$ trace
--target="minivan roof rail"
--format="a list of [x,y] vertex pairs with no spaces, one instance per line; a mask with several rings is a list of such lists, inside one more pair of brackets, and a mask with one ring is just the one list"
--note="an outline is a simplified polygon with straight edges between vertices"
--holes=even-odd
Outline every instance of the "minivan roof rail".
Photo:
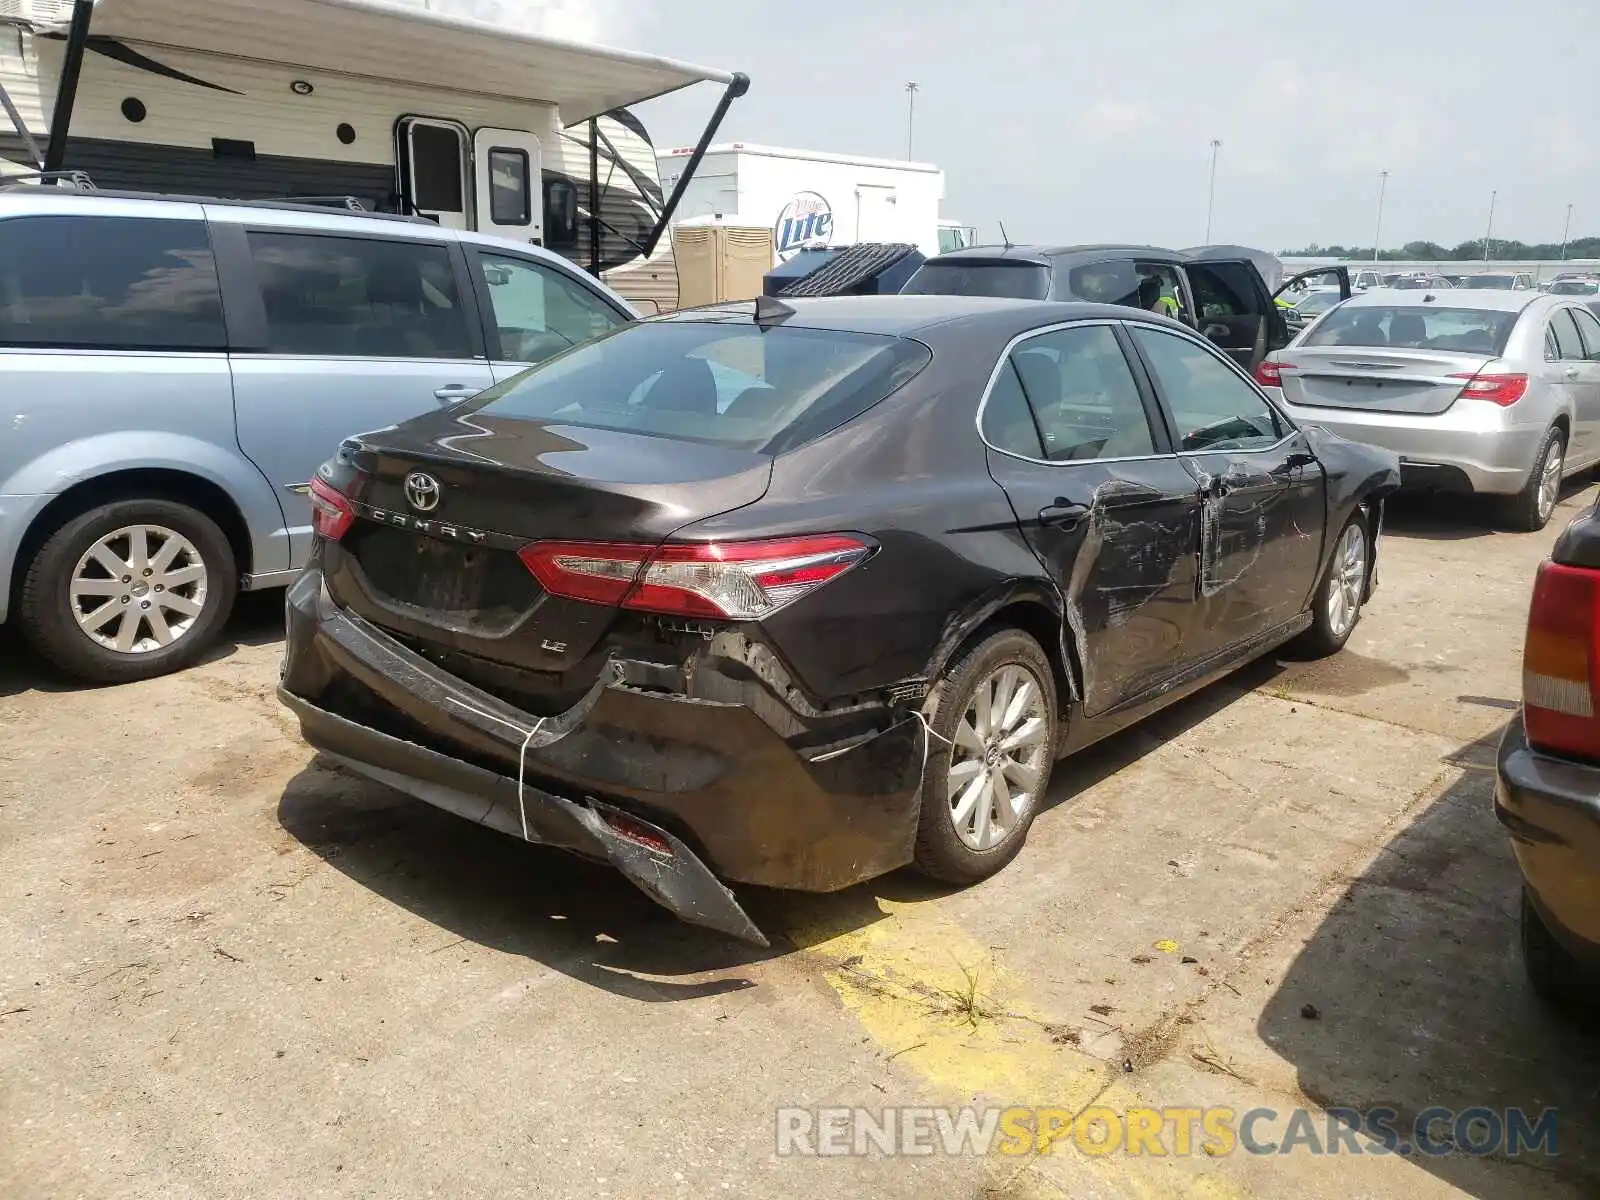
[[339,214],[438,227],[437,223],[420,216],[377,212],[370,209],[356,196],[313,196],[255,199],[177,194],[131,190],[98,190],[83,172],[29,173],[0,178],[0,193],[26,190],[36,192],[39,184],[70,180],[79,185],[70,190],[63,189],[62,195],[83,195],[105,198],[162,201],[224,206],[264,208],[315,213],[327,216],[332,208]]

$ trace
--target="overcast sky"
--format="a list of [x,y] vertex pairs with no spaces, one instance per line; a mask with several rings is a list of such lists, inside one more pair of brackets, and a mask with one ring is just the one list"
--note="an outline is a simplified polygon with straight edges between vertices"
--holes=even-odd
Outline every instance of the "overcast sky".
[[[432,0],[433,7],[454,7],[751,75],[752,91],[735,105],[718,139],[903,158],[907,131],[906,81],[917,81],[914,154],[946,172],[944,215],[977,224],[987,240],[1002,219],[1013,240],[1127,240],[1181,246],[1200,242],[1205,232],[1211,139],[1220,139],[1213,240],[1264,246],[1372,242],[1380,171],[1390,171],[1382,225],[1386,247],[1424,238],[1450,244],[1484,235],[1492,189],[1498,189],[1494,236],[1558,242],[1567,204],[1574,203],[1573,235],[1600,234],[1600,0],[1204,0],[785,0]],[[714,84],[640,107],[659,147],[693,143],[718,96]]]

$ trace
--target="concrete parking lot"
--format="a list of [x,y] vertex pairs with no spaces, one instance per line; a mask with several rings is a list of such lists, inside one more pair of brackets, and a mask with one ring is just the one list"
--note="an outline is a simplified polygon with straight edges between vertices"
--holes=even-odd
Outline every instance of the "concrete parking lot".
[[[764,953],[678,923],[611,872],[519,844],[318,764],[273,696],[279,652],[278,596],[248,597],[227,649],[189,673],[123,688],[78,689],[52,674],[0,629],[0,1195],[13,1196],[571,1196],[1328,1197],[1557,1197],[1600,1193],[1600,1039],[1537,1005],[1516,957],[1517,870],[1490,807],[1494,742],[1516,705],[1523,620],[1535,565],[1595,488],[1574,486],[1545,534],[1509,535],[1414,504],[1396,513],[1384,540],[1379,590],[1346,652],[1322,663],[1264,661],[1058,769],[1050,808],[1012,868],[967,892],[943,893],[900,874],[837,896],[745,895],[774,948]],[[1028,1156],[778,1157],[774,1111],[784,1106],[972,1105],[1357,1109],[1559,1108],[1559,1156],[1090,1155],[1068,1144]]]

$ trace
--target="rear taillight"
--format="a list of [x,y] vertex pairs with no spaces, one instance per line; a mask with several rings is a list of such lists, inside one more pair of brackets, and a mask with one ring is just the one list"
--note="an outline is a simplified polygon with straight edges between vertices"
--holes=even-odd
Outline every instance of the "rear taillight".
[[1550,751],[1587,758],[1600,758],[1600,721],[1596,720],[1597,647],[1600,643],[1600,571],[1545,562],[1537,574],[1528,623],[1523,666],[1524,723],[1530,745]]
[[1282,388],[1281,364],[1270,359],[1264,359],[1254,368],[1254,377],[1257,383],[1264,387]]
[[314,477],[311,482],[308,496],[312,509],[313,526],[315,533],[336,542],[347,532],[356,517],[349,501],[343,494],[319,477]]
[[1493,374],[1479,373],[1475,374],[1452,374],[1448,378],[1466,380],[1458,397],[1485,400],[1498,405],[1508,407],[1520,400],[1526,392],[1528,384],[1527,374],[1515,373]]
[[821,535],[742,542],[651,547],[600,543],[542,542],[526,546],[519,555],[547,592],[557,596],[665,614],[733,620],[758,620],[843,574],[871,553],[871,544],[848,535]]

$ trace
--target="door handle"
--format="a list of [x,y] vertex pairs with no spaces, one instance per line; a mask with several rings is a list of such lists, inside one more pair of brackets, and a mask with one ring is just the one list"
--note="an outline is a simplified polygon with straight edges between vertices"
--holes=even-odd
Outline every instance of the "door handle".
[[1570,379],[1574,379],[1578,377],[1580,373],[1578,367],[1567,367],[1563,373],[1565,378]]
[[467,385],[456,384],[440,387],[434,391],[434,396],[440,403],[445,404],[453,403],[473,396],[483,389]]
[[1069,529],[1081,522],[1089,514],[1088,506],[1058,501],[1058,503],[1042,508],[1038,515],[1039,523],[1046,525]]

